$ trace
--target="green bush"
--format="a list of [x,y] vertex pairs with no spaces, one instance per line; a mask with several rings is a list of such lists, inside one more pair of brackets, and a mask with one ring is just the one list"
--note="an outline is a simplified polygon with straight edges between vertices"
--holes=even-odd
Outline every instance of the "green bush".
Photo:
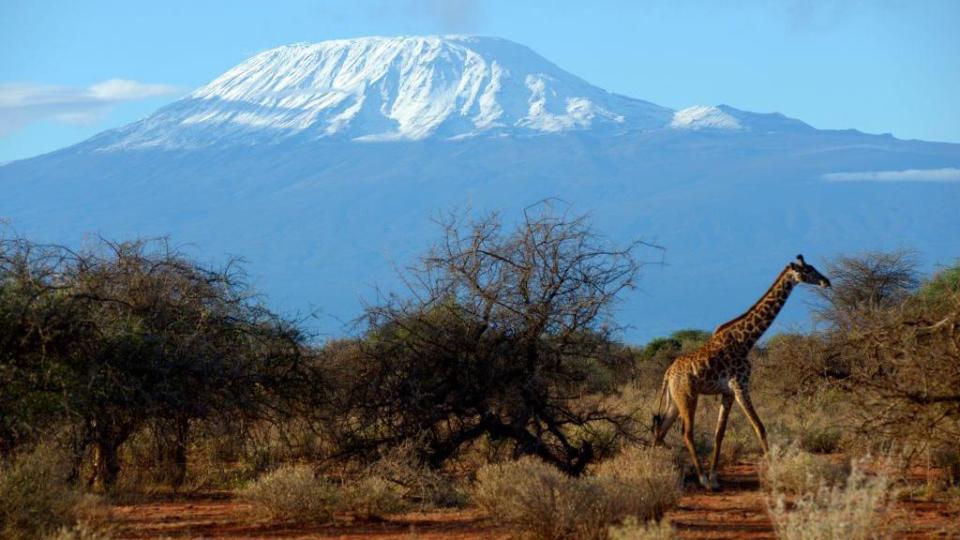
[[[295,323],[278,317],[263,306],[244,283],[242,269],[229,263],[223,268],[208,268],[182,256],[164,240],[98,241],[78,251],[0,237],[0,389],[0,447],[4,452],[37,436],[35,426],[56,426],[66,418],[85,429],[80,439],[94,448],[96,485],[113,492],[124,460],[120,453],[131,438],[149,427],[154,434],[165,473],[130,477],[134,486],[164,481],[178,488],[186,476],[192,422],[209,418],[226,423],[274,415],[312,397],[310,373],[304,365],[305,338]],[[160,468],[144,468],[154,474]]]
[[960,294],[960,265],[956,264],[935,274],[928,280],[923,282],[916,294],[916,300],[927,305],[935,305],[943,303]]

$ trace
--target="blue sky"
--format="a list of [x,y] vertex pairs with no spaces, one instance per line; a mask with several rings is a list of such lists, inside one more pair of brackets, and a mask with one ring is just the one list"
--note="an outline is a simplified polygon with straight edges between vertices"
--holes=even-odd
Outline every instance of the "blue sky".
[[0,162],[27,157],[76,143],[100,131],[139,119],[261,50],[288,43],[370,35],[461,33],[501,36],[527,45],[563,68],[602,88],[675,108],[699,104],[724,104],[759,112],[778,111],[821,128],[853,128],[872,133],[893,133],[896,137],[960,142],[960,2],[947,0],[861,2],[801,0],[532,2],[459,0],[295,1],[165,1],[161,2],[0,0]]

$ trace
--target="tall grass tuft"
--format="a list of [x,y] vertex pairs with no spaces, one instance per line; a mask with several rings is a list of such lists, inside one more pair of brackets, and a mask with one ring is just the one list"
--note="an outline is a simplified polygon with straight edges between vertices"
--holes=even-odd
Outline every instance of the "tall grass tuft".
[[814,491],[801,494],[793,507],[789,508],[782,494],[778,495],[775,503],[770,510],[779,538],[786,540],[861,540],[890,537],[893,533],[883,527],[884,515],[891,500],[888,478],[884,473],[870,478],[854,467],[844,486],[822,486]]
[[763,466],[761,479],[768,490],[777,493],[800,494],[817,491],[821,486],[831,487],[842,484],[850,472],[849,463],[840,464],[834,463],[823,457],[812,454],[795,445],[782,447],[774,445],[771,449]]
[[779,538],[790,540],[838,540],[842,539],[861,540],[886,537],[892,534],[886,520],[895,494],[891,493],[889,478],[883,469],[876,476],[867,476],[859,466],[844,467],[808,453],[795,446],[781,448],[772,448],[763,471],[764,486],[769,490],[768,505]]
[[515,462],[485,466],[479,471],[474,500],[496,520],[521,530],[535,538],[546,540],[563,539],[601,539],[609,537],[611,525],[617,524],[629,517],[644,521],[661,518],[664,511],[676,503],[680,495],[680,473],[667,452],[661,449],[631,449],[599,466],[595,476],[571,477],[533,458],[525,458]]
[[600,464],[596,472],[596,479],[602,484],[608,514],[616,518],[631,516],[645,520],[659,520],[665,511],[676,505],[682,494],[682,481],[681,472],[673,460],[671,451],[662,448],[629,448],[613,458]]
[[241,498],[251,503],[256,511],[271,519],[304,523],[325,523],[331,520],[334,512],[340,505],[341,495],[336,486],[323,478],[318,478],[310,467],[301,465],[286,465],[257,479],[240,492]]

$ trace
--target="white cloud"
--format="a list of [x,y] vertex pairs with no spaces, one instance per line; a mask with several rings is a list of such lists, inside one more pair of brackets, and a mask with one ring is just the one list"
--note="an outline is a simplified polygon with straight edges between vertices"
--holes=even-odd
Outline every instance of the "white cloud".
[[110,100],[134,100],[166,95],[177,92],[177,88],[169,85],[159,84],[146,84],[131,80],[115,79],[111,79],[91,86],[88,90],[91,94],[101,99]]
[[122,102],[139,100],[154,97],[174,94],[180,91],[177,87],[161,84],[147,84],[130,80],[112,79],[84,88],[28,83],[0,83],[0,137],[4,136],[32,123],[48,119],[75,124],[86,124],[94,122],[112,107]]
[[875,182],[960,182],[960,168],[942,168],[940,169],[912,169],[896,171],[874,171],[831,173],[823,174],[822,178],[827,181],[836,182],[870,181]]

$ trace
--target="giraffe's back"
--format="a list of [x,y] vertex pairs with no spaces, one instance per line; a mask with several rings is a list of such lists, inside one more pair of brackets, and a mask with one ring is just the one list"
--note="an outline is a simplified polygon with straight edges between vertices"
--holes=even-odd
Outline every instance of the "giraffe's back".
[[715,350],[707,346],[689,354],[678,357],[667,370],[665,376],[668,380],[672,391],[690,391],[701,394],[731,393],[730,380],[749,377],[749,365],[743,366],[743,362],[720,350]]

